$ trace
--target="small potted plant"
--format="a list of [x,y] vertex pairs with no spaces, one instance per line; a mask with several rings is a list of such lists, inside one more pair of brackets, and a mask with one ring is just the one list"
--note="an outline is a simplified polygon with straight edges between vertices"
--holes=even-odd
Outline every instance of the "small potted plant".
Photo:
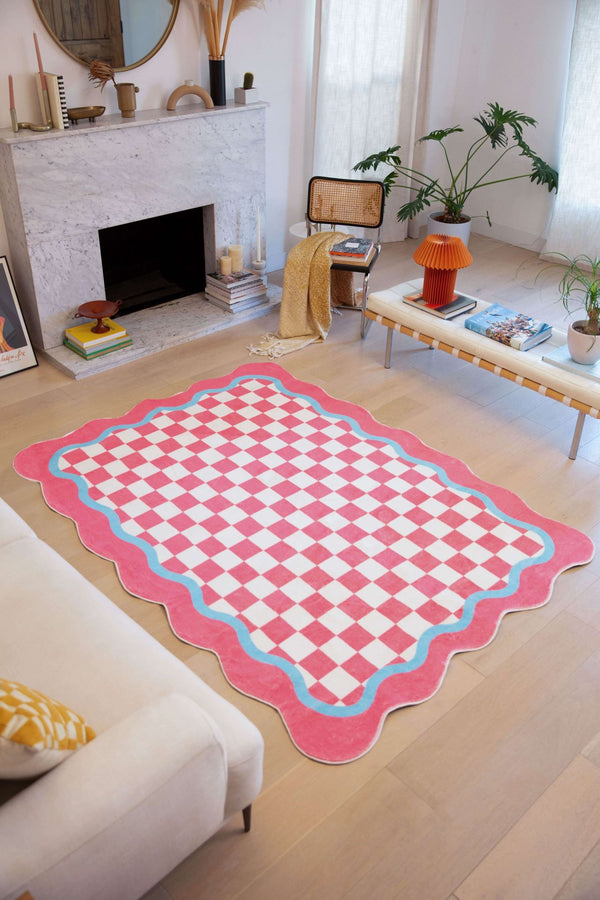
[[[432,213],[429,230],[456,233],[453,228],[448,229],[440,226],[470,223],[471,217],[463,212],[474,191],[492,185],[523,178],[547,187],[550,192],[558,187],[558,173],[529,147],[523,136],[523,126],[536,126],[536,120],[520,112],[505,109],[495,102],[491,102],[475,120],[481,127],[484,133],[470,145],[461,161],[452,162],[446,143],[447,137],[465,130],[459,126],[435,130],[420,138],[418,142],[430,141],[438,144],[442,150],[448,175],[445,181],[403,165],[398,153],[399,144],[369,156],[353,166],[356,172],[376,171],[381,164],[391,168],[383,180],[387,197],[400,178],[398,185],[412,192],[410,197],[397,212],[398,221],[409,220],[434,203],[442,205],[442,210]],[[508,153],[516,153],[531,162],[531,170],[522,174],[489,177]],[[499,152],[491,163],[488,155],[479,156],[485,147]],[[489,211],[484,214],[491,227]]]
[[572,316],[577,310],[585,312],[586,318],[573,321],[569,324],[567,335],[567,345],[572,359],[580,364],[591,365],[600,360],[600,257],[592,258],[584,253],[573,257],[559,252],[552,252],[547,254],[556,258],[560,264],[567,264],[558,286],[561,300],[567,312]]
[[243,86],[234,89],[234,98],[236,103],[245,104],[253,103],[258,101],[258,92],[254,85],[254,75],[250,72],[245,72],[243,80]]

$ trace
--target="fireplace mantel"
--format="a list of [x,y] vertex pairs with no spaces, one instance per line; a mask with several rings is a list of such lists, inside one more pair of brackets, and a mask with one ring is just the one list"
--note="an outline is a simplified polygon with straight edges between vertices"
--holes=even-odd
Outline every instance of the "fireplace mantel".
[[197,207],[208,207],[203,235],[207,271],[215,271],[217,258],[229,243],[242,243],[247,264],[255,255],[257,210],[265,222],[265,103],[247,106],[235,105],[209,110],[188,105],[174,111],[158,110],[137,111],[135,119],[124,120],[118,114],[105,116],[89,124],[44,133],[0,131],[0,197],[7,230],[14,278],[34,346],[46,350],[60,346],[65,328],[76,323],[72,315],[83,302],[105,297],[98,229]]

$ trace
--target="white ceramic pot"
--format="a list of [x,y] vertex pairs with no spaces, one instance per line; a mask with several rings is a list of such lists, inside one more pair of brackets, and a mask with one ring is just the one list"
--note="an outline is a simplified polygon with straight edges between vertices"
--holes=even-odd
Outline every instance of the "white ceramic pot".
[[575,326],[583,325],[585,320],[574,322],[569,324],[567,335],[567,343],[569,352],[572,359],[576,362],[585,365],[594,365],[600,358],[600,336],[589,335],[577,330]]
[[443,214],[440,212],[430,213],[428,219],[427,234],[444,234],[459,237],[467,247],[469,241],[471,226],[471,218],[465,216],[466,221],[458,223],[446,223],[438,221],[435,217]]

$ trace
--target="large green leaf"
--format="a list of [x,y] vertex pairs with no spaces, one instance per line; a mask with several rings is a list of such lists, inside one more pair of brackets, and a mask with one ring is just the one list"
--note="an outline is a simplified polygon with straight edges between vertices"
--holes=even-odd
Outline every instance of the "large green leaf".
[[431,205],[431,198],[439,199],[441,193],[438,182],[434,181],[429,185],[418,190],[412,199],[401,206],[397,213],[396,217],[398,221],[405,221],[413,218],[420,212]]
[[383,151],[372,154],[359,162],[353,166],[353,171],[357,171],[364,172],[372,169],[375,170],[382,164],[386,164],[396,168],[402,165],[401,159],[395,152],[401,149],[400,145],[395,145]]
[[544,184],[547,186],[549,192],[558,188],[558,172],[542,159],[535,155],[531,158],[532,162],[532,171],[529,177],[533,183]]
[[507,126],[512,130],[514,139],[518,141],[522,137],[523,125],[536,126],[536,120],[529,116],[515,110],[505,109],[495,102],[487,103],[487,108],[478,116],[474,117],[474,121],[481,125],[489,139],[492,147],[496,148],[497,146],[506,147],[508,143]]
[[418,142],[427,141],[429,140],[434,141],[441,142],[452,133],[463,132],[463,128],[459,126],[454,126],[449,128],[434,130],[428,134],[420,138]]
[[558,172],[534,152],[524,140],[518,138],[517,142],[521,151],[520,155],[524,156],[530,160],[532,164],[532,170],[528,178],[534,183],[547,185],[549,192],[558,188]]

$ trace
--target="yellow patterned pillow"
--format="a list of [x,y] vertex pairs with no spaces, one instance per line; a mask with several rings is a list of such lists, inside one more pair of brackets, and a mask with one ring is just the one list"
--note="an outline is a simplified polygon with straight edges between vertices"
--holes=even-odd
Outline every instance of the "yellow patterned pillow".
[[83,718],[61,703],[17,682],[0,678],[0,778],[27,778],[42,774],[55,766],[74,751],[95,737],[95,733]]

